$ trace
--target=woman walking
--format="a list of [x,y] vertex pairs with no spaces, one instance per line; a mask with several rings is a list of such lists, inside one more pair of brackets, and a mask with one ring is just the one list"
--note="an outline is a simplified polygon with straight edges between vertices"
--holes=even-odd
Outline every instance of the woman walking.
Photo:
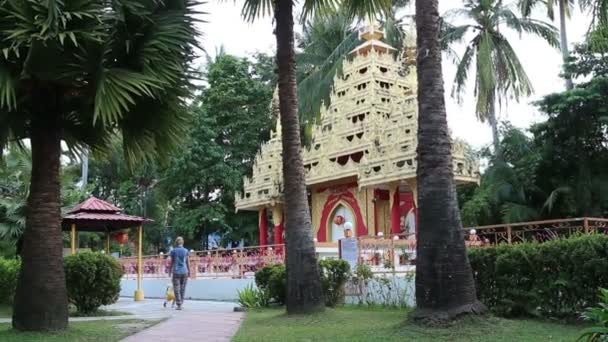
[[190,274],[188,257],[189,253],[187,249],[183,247],[184,242],[182,237],[178,237],[176,240],[176,248],[172,249],[170,254],[171,258],[171,263],[172,281],[175,294],[175,298],[177,306],[176,310],[181,310],[184,298],[186,285]]

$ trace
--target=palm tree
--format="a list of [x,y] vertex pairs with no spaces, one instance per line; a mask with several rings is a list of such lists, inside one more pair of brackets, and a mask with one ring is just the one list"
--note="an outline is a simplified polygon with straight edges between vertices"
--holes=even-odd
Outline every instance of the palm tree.
[[[298,38],[298,46],[301,50],[296,57],[298,72],[298,94],[300,115],[304,124],[313,125],[318,117],[322,103],[326,106],[330,106],[330,94],[333,86],[334,76],[341,73],[343,61],[347,59],[351,51],[360,44],[357,28],[351,16],[346,13],[347,8],[341,8],[333,16],[317,15],[310,20],[304,22],[302,35]],[[397,17],[397,11],[408,4],[410,0],[400,0],[393,3],[390,10],[382,14],[380,20],[386,34],[386,39],[389,44],[397,49],[397,55],[402,51],[405,34],[403,27],[407,16]]]
[[417,167],[419,216],[420,229],[417,244],[416,289],[416,304],[415,319],[433,322],[448,320],[461,315],[484,312],[486,307],[477,300],[473,275],[466,252],[456,194],[452,165],[451,146],[447,124],[441,59],[440,22],[438,7],[438,0],[416,0],[418,98],[419,118],[418,128]]
[[[533,8],[539,5],[542,5],[546,7],[547,15],[552,21],[555,20],[555,7],[557,6],[560,28],[560,48],[564,64],[568,62],[570,53],[569,52],[566,26],[566,20],[570,17],[570,13],[575,3],[575,0],[519,0],[519,6],[522,13],[525,17],[530,16]],[[567,90],[571,90],[573,86],[572,80],[570,76],[566,74],[565,81]],[[586,0],[590,2],[595,0]]]
[[[8,152],[4,158],[4,162],[0,164],[0,194],[2,195],[0,199],[0,239],[10,244],[14,244],[21,239],[26,225],[27,200],[29,193],[29,187],[31,176],[32,163],[31,158],[31,151],[24,146],[19,147],[13,144],[8,147]],[[77,177],[78,168],[76,164],[69,164],[62,169],[61,177],[62,211],[66,210],[74,206],[81,198],[82,193],[76,185],[75,181]]]
[[3,52],[0,68],[0,147],[8,142],[30,138],[32,158],[32,169],[26,216],[26,227],[23,239],[22,265],[15,297],[13,327],[19,330],[43,331],[66,329],[68,321],[68,308],[62,252],[60,181],[61,141],[76,150],[89,148],[93,151],[102,151],[120,131],[127,159],[133,164],[138,160],[158,157],[169,151],[179,137],[184,135],[187,119],[186,100],[190,95],[192,73],[188,65],[194,58],[196,39],[194,0],[149,1],[145,0],[37,1],[4,0],[0,2],[0,47]]
[[298,46],[301,50],[296,57],[298,76],[298,94],[300,114],[304,123],[314,124],[314,120],[319,118],[321,104],[329,105],[331,91],[334,76],[341,73],[342,63],[348,54],[359,44],[358,33],[354,26],[351,18],[340,10],[333,16],[329,17],[321,15],[317,15],[303,24],[303,31],[298,40]]
[[[316,259],[310,212],[307,199],[301,145],[296,78],[296,60],[294,34],[293,0],[246,0],[242,12],[246,20],[253,20],[258,17],[272,13],[275,21],[275,33],[277,45],[277,53],[276,60],[278,68],[279,105],[282,130],[283,188],[286,222],[286,255],[287,277],[287,297],[286,306],[288,314],[309,313],[324,309],[324,301]],[[372,15],[390,7],[391,0],[372,0],[366,1],[342,0],[346,15],[352,18],[356,16]],[[305,0],[303,4],[303,17],[305,21],[312,13],[325,14],[335,13],[333,6],[335,2],[328,0]]]
[[533,86],[517,54],[505,36],[501,26],[508,28],[520,34],[527,33],[540,37],[553,47],[559,46],[556,29],[552,26],[541,21],[526,17],[519,17],[510,8],[503,5],[501,0],[466,0],[464,8],[451,11],[447,16],[454,17],[464,17],[471,22],[463,25],[456,25],[452,27],[452,39],[462,38],[471,31],[474,35],[467,45],[460,62],[457,67],[452,95],[461,100],[469,77],[470,70],[474,62],[475,74],[476,115],[482,123],[487,120],[492,129],[493,143],[496,155],[500,158],[500,144],[496,106],[513,97],[517,102],[521,96],[529,96],[533,91]]
[[[544,6],[547,12],[547,15],[552,21],[555,20],[555,11],[557,5],[560,27],[560,48],[565,66],[569,61],[570,53],[567,36],[567,19],[569,19],[571,12],[576,4],[576,0],[519,0],[518,4],[521,11],[524,16],[529,16],[534,8],[538,6]],[[586,11],[591,13],[592,17],[590,28],[602,33],[608,28],[608,0],[577,0],[582,11]],[[572,76],[565,72],[564,77],[566,85],[566,90],[571,90],[573,87]]]

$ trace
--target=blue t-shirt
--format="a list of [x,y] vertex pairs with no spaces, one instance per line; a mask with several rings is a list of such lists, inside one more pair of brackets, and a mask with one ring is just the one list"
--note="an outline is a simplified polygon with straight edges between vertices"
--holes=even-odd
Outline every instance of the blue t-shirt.
[[187,259],[189,253],[187,249],[182,247],[177,247],[172,250],[170,255],[173,262],[173,274],[188,274],[188,269]]

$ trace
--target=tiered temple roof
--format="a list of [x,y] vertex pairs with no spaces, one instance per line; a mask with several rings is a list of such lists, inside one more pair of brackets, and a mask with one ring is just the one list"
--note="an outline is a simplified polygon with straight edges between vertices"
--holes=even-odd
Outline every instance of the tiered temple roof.
[[[411,53],[416,50],[410,40],[402,55],[395,59],[394,48],[381,41],[383,33],[377,26],[372,25],[359,35],[365,41],[351,52],[351,59],[344,62],[342,76],[335,75],[330,105],[321,107],[320,122],[314,127],[310,147],[304,149],[303,153],[307,185],[311,186],[343,180],[355,180],[360,188],[384,185],[393,182],[416,181],[417,118],[417,84],[415,59]],[[263,144],[255,159],[252,178],[244,180],[244,193],[237,195],[236,208],[240,210],[256,210],[282,201],[281,127],[279,122],[269,141]],[[479,182],[478,161],[467,157],[464,143],[456,141],[453,145],[453,161],[454,175],[457,183]],[[272,109],[278,112],[276,91]]]

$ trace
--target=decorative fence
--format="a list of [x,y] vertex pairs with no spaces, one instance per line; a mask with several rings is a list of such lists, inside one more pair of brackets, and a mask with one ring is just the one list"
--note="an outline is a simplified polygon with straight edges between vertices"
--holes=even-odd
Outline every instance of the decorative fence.
[[[608,233],[608,219],[598,218],[576,218],[572,219],[541,221],[465,228],[465,242],[468,248],[480,247],[502,243],[512,244],[527,241],[537,241],[541,242],[578,233],[588,234],[593,233]],[[284,262],[285,253],[284,245],[261,246],[193,252],[190,257],[191,278],[242,278],[253,277],[256,271],[265,266]],[[391,236],[368,236],[358,238],[359,263],[368,265],[373,273],[386,274],[403,274],[415,271],[416,255],[416,243],[415,236],[395,235]],[[169,278],[170,261],[167,255],[143,257],[143,278]],[[317,253],[320,258],[337,258],[339,254],[337,243],[317,243]],[[126,278],[137,278],[137,257],[119,258]]]
[[509,244],[530,241],[542,242],[562,237],[566,237],[575,234],[608,233],[608,219],[602,218],[591,218],[586,217],[580,218],[526,222],[507,224],[472,227],[466,229],[465,234],[469,239],[471,230],[475,230],[480,241],[489,244],[496,244],[505,243]]
[[[265,266],[284,262],[284,245],[261,246],[230,249],[221,249],[206,251],[196,251],[191,253],[189,259],[191,274],[191,278],[237,278],[252,277],[257,270]],[[170,260],[168,255],[143,256],[143,278],[169,278]],[[128,279],[137,277],[137,257],[127,257],[119,259],[125,275]]]

